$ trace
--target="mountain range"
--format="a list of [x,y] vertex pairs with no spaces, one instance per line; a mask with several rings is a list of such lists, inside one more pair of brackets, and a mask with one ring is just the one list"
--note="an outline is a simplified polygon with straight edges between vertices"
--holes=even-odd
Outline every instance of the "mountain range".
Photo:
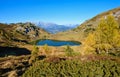
[[79,25],[77,24],[70,24],[64,25],[60,25],[53,23],[47,23],[43,22],[39,22],[35,24],[40,27],[41,28],[42,28],[46,31],[50,33],[55,34],[59,32],[63,32],[69,30],[70,30],[77,27]]
[[72,40],[81,41],[79,42],[83,41],[84,41],[84,40],[88,35],[90,33],[96,30],[96,26],[97,27],[99,23],[101,18],[105,18],[109,15],[112,14],[115,18],[119,25],[120,25],[120,7],[114,9],[112,9],[108,11],[101,13],[88,20],[87,20],[75,28],[71,30],[63,32],[61,32],[57,34],[56,33],[53,37],[52,35],[50,39],[65,40]]

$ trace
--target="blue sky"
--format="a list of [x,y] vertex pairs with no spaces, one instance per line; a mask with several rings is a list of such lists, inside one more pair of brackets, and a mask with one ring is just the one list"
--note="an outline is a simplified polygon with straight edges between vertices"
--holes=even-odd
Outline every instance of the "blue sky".
[[118,0],[0,0],[0,22],[4,23],[8,23],[25,22],[36,22],[40,21],[47,22],[51,22],[59,24],[79,24],[89,19],[102,12],[108,11],[109,10],[120,6],[120,1]]

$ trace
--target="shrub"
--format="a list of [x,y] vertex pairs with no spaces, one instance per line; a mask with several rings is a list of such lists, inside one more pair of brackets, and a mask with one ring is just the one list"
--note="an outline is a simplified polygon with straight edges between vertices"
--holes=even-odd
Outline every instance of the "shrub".
[[114,61],[106,60],[102,61],[98,61],[82,62],[79,60],[64,60],[66,61],[61,61],[56,63],[52,62],[40,61],[37,62],[32,66],[24,73],[22,77],[120,77],[120,63],[118,63]]
[[68,45],[67,44],[65,51],[66,55],[69,56],[74,56],[75,54],[75,53],[72,48]]

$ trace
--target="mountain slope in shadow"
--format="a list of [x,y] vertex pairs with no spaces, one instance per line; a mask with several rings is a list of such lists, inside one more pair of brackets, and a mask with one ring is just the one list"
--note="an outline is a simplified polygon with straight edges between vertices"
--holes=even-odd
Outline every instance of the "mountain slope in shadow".
[[28,55],[32,53],[27,49],[25,48],[11,47],[4,47],[0,46],[0,57],[11,56],[15,56]]

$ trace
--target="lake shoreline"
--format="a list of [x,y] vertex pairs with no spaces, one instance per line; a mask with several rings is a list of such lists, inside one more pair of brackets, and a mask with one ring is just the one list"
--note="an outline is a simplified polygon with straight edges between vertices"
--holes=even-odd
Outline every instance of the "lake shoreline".
[[62,46],[66,45],[75,46],[73,45],[77,46],[75,45],[81,45],[81,43],[76,41],[67,41],[57,40],[45,39],[39,39],[41,40],[37,40],[35,44],[37,45],[41,45],[39,46],[43,45],[48,44],[48,46]]

